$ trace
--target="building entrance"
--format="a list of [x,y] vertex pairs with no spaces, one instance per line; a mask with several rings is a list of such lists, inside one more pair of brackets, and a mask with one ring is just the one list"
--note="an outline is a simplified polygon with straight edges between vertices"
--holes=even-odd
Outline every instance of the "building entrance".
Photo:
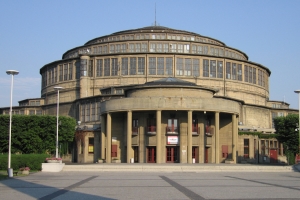
[[156,147],[147,147],[147,163],[156,163]]
[[139,161],[138,157],[139,153],[138,154],[139,147],[137,146],[133,146],[134,156],[134,163],[138,163]]
[[270,149],[270,163],[277,163],[278,162],[277,158],[278,152],[277,154],[277,149]]
[[169,163],[174,163],[179,162],[178,151],[178,147],[166,147],[166,162]]
[[199,163],[199,156],[198,151],[199,153],[199,148],[197,147],[192,147],[192,158],[195,159],[195,163]]
[[207,146],[205,149],[205,163],[208,163],[208,154],[209,148]]

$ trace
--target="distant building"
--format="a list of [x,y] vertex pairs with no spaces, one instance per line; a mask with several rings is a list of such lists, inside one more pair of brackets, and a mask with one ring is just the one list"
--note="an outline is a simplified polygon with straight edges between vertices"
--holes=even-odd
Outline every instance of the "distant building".
[[[42,81],[41,98],[20,101],[19,106],[13,107],[13,114],[31,114],[56,115],[57,92],[53,88],[59,86],[64,88],[60,93],[60,115],[73,116],[78,122],[75,135],[76,143],[71,161],[80,163],[97,162],[100,157],[107,162],[172,163],[193,163],[250,162],[255,163],[286,162],[281,144],[275,139],[263,139],[250,132],[275,133],[273,119],[278,116],[285,116],[291,113],[299,113],[296,109],[289,109],[289,103],[269,100],[269,79],[271,72],[266,66],[248,60],[248,56],[242,51],[227,46],[221,41],[191,32],[159,26],[152,26],[142,28],[122,31],[90,40],[82,46],[71,49],[64,53],[61,59],[45,65],[40,70]],[[9,114],[9,107],[1,108],[2,114]]]

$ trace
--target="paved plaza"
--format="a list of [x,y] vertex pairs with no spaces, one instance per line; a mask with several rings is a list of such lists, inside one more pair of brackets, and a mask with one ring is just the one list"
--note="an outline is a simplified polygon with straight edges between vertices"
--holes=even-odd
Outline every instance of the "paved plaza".
[[102,199],[106,200],[117,199],[196,199],[200,200],[205,199],[277,199],[300,199],[300,172],[243,172],[239,171],[235,172],[119,172],[86,172],[65,171],[57,173],[41,172],[33,173],[28,176],[20,176],[0,181],[0,200],[17,199],[21,200],[34,199],[39,199],[43,200],[54,199],[85,199]]

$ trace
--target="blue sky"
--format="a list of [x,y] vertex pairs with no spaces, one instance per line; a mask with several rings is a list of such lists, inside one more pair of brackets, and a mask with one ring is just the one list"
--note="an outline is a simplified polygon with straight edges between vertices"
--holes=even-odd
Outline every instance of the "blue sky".
[[228,46],[241,50],[247,54],[250,61],[262,64],[271,70],[270,85],[270,100],[284,101],[290,104],[290,107],[298,109],[298,95],[293,92],[300,88],[299,79],[300,74],[298,61],[300,50],[300,1],[296,0],[283,1],[279,0],[271,0],[257,1],[249,0],[237,1],[209,0],[205,1],[195,0],[187,0],[183,1],[175,0],[146,1],[136,0],[87,0],[83,1],[67,0],[53,0],[49,1],[39,0],[29,0],[25,1],[17,0],[0,0],[0,55],[1,59],[0,70],[0,107],[8,107],[10,103],[10,95],[11,77],[6,74],[6,70],[13,69],[21,73],[14,78],[13,106],[18,105],[18,101],[28,98],[40,98],[41,84],[41,76],[38,71],[46,64],[61,59],[62,54],[68,50],[81,45],[94,38],[119,31],[138,28],[153,25],[155,20],[155,2],[156,4],[156,20],[159,25],[193,32],[220,40]]

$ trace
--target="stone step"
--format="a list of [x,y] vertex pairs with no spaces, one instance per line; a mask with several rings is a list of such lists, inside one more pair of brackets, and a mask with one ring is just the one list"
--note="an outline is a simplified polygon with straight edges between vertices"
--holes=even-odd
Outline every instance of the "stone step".
[[219,172],[232,172],[236,171],[253,172],[292,172],[299,171],[300,167],[298,166],[287,166],[257,165],[235,164],[124,164],[110,164],[104,163],[102,164],[77,164],[65,165],[62,171],[84,171],[115,172],[119,171],[146,172],[214,172],[212,171]]

